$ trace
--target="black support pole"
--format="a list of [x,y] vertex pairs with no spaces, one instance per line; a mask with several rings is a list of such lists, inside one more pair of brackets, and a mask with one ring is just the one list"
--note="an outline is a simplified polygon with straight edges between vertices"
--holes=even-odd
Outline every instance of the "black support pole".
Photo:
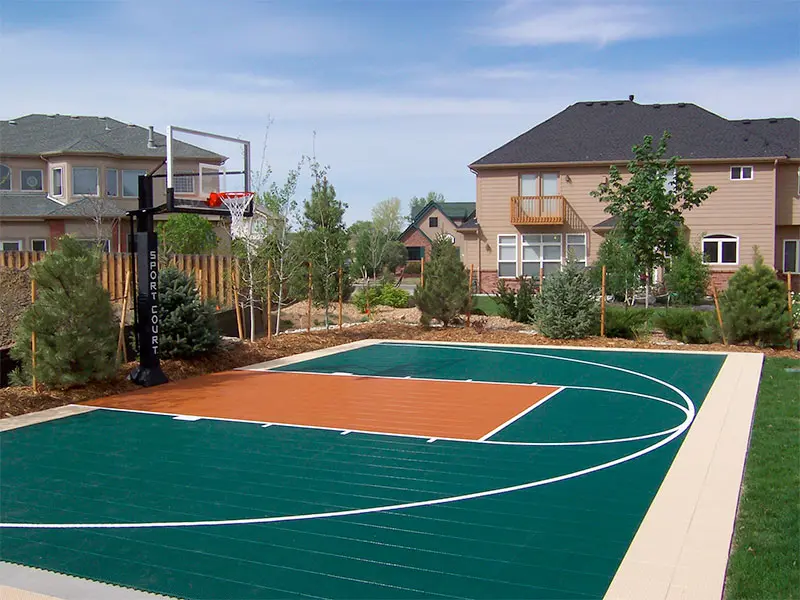
[[137,299],[136,313],[137,317],[137,334],[139,354],[139,365],[129,375],[130,380],[145,387],[159,385],[168,381],[160,366],[159,349],[159,310],[158,287],[158,250],[157,237],[153,225],[153,176],[143,175],[139,177],[139,211],[134,211],[137,217],[137,232],[133,234],[136,257]]

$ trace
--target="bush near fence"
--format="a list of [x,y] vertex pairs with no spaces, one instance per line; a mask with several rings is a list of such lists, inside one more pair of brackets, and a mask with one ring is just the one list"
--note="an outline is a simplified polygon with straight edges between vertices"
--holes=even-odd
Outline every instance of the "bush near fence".
[[[213,301],[218,308],[233,306],[234,300],[232,284],[233,257],[218,255],[175,255],[167,259],[167,263],[175,266],[181,271],[194,277],[202,299]],[[125,292],[125,282],[131,267],[132,254],[128,253],[103,253],[99,280],[111,297],[112,301],[121,300]],[[16,269],[27,269],[30,265],[43,259],[47,253],[28,251],[9,251],[0,253],[0,266]]]

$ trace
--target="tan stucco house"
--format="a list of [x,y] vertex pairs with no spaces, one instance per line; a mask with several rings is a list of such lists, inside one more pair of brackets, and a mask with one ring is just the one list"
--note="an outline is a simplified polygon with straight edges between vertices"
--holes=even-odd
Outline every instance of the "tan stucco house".
[[[152,129],[125,123],[106,117],[33,114],[0,122],[0,251],[27,250],[50,250],[61,235],[72,234],[81,239],[102,240],[110,251],[125,251],[128,223],[124,213],[138,206],[138,175],[160,168],[166,157],[166,137]],[[225,157],[196,146],[175,141],[176,164],[182,172],[198,172],[200,164],[223,164]],[[196,176],[176,177],[176,184],[185,195],[200,191]],[[155,191],[157,204],[165,202],[165,180],[159,179]]]
[[704,251],[715,281],[722,286],[739,266],[752,263],[754,245],[778,272],[800,272],[800,122],[795,118],[729,120],[691,103],[643,105],[631,99],[624,101],[578,102],[469,165],[477,180],[475,230],[464,232],[464,263],[476,265],[482,292],[493,292],[498,278],[512,279],[520,275],[538,277],[541,268],[545,274],[560,269],[569,252],[590,264],[596,257],[600,242],[614,224],[600,202],[590,195],[607,176],[612,163],[623,171],[632,156],[631,148],[649,134],[657,141],[665,130],[671,132],[668,155],[677,155],[690,167],[695,188],[714,184],[718,189],[705,203],[684,215],[690,240]]
[[456,246],[462,259],[466,251],[465,232],[473,233],[477,231],[477,224],[475,220],[476,203],[472,202],[430,202],[417,212],[409,225],[400,236],[400,241],[405,245],[408,260],[413,261],[427,260],[433,242],[439,235],[446,235]]

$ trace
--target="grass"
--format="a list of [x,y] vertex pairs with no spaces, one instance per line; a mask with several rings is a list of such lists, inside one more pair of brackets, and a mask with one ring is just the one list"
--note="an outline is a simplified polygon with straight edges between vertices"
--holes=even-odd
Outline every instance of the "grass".
[[785,371],[789,368],[800,369],[800,360],[785,358],[766,358],[764,366],[742,490],[731,555],[729,559],[725,595],[727,600],[785,599],[800,599],[800,373]]
[[493,296],[476,296],[478,295],[472,297],[472,308],[481,310],[488,316],[498,316],[500,313],[498,304]]

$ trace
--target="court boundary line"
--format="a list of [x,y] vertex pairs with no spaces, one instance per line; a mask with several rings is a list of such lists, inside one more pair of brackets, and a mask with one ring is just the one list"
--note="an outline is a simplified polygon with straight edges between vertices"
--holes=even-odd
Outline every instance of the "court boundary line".
[[477,441],[482,442],[488,441],[492,436],[498,433],[516,421],[528,414],[548,401],[565,389],[562,385],[548,395],[536,402],[532,404],[527,408],[500,425],[493,429],[483,436],[479,437]]
[[[39,529],[125,529],[218,526],[261,524],[344,517],[425,507],[505,494],[568,480],[612,467],[643,456],[673,441],[685,432],[693,423],[696,412],[696,408],[690,397],[681,389],[670,383],[649,375],[616,366],[564,357],[542,355],[548,358],[592,365],[626,373],[655,382],[678,394],[687,403],[686,419],[668,436],[653,444],[630,454],[596,465],[569,473],[521,484],[455,496],[389,505],[315,513],[241,519],[212,520],[112,523],[0,523],[0,528]],[[507,353],[516,354],[520,353],[508,351]],[[533,353],[521,353],[529,356]]]

